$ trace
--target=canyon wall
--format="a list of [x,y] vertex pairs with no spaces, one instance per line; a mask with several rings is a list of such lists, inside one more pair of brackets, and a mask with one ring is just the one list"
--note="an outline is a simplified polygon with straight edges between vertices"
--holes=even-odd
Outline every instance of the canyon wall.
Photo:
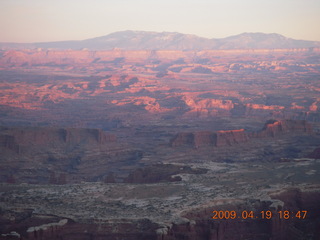
[[288,133],[301,133],[312,134],[313,132],[312,126],[306,121],[304,120],[283,120],[281,121],[271,120],[267,122],[266,123],[262,130],[254,134],[253,135],[253,136],[260,137],[276,137],[276,136]]
[[25,128],[19,127],[14,128],[0,127],[0,146],[9,149],[13,150],[18,153],[21,147],[30,148],[31,146],[35,146],[39,147],[44,146],[72,145],[83,144],[96,144],[98,145],[116,141],[116,136],[102,131],[101,129],[87,129],[65,128],[53,128],[23,127]]
[[59,184],[74,183],[84,181],[104,181],[113,171],[117,171],[120,166],[129,165],[133,168],[138,160],[143,156],[140,150],[118,143],[115,135],[105,132],[100,129],[55,128],[43,127],[2,127],[0,130],[0,149],[1,153],[0,158],[2,170],[0,173],[0,182],[19,183],[28,183]]
[[[0,142],[2,169],[0,176],[0,182],[19,183],[23,182],[30,183],[46,183],[57,184],[74,183],[82,181],[96,181],[113,182],[118,181],[139,182],[176,181],[180,179],[170,178],[175,172],[180,174],[178,170],[171,174],[167,170],[155,169],[135,170],[145,153],[139,149],[132,146],[117,142],[115,135],[104,132],[98,129],[55,128],[17,127],[2,127],[0,133]],[[244,144],[256,138],[267,138],[280,137],[284,135],[309,135],[313,132],[310,124],[305,121],[293,120],[287,120],[275,121],[267,121],[263,129],[257,132],[248,132],[243,129],[212,132],[208,131],[178,132],[171,140],[169,145],[173,148],[184,147],[199,149],[205,147],[214,148],[221,148]],[[121,167],[126,165],[130,166],[124,172],[133,174],[126,180],[127,175],[117,179],[114,175]]]
[[269,120],[265,125],[261,131],[255,132],[247,132],[243,129],[236,130],[222,131],[213,132],[207,131],[183,132],[178,133],[171,139],[170,144],[171,147],[188,146],[194,147],[196,148],[206,146],[219,147],[230,146],[247,142],[253,138],[275,137],[287,134],[312,134],[313,132],[312,126],[307,121],[301,120],[282,120],[278,121],[274,120]]
[[235,130],[223,131],[214,132],[204,131],[184,133],[179,133],[171,140],[170,144],[172,147],[176,147],[186,145],[192,146],[196,148],[203,146],[210,146],[217,147],[230,146],[244,142],[248,142],[248,137],[243,128],[239,130]]

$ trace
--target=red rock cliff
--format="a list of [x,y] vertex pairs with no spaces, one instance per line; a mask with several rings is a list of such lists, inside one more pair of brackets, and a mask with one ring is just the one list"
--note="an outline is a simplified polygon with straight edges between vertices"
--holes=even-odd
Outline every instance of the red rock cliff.
[[256,134],[257,137],[273,137],[286,133],[306,133],[311,134],[313,131],[312,127],[307,121],[303,120],[282,120],[278,121],[274,120],[269,120],[265,125],[261,131]]

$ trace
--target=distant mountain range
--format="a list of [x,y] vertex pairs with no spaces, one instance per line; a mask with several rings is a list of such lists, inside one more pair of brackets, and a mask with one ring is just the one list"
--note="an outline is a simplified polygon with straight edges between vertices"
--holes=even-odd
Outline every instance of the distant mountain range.
[[238,35],[217,39],[211,39],[199,37],[195,35],[177,33],[175,32],[158,32],[136,31],[120,31],[104,36],[90,39],[75,41],[42,42],[40,43],[0,43],[0,49],[27,49],[34,48],[57,49],[70,49],[77,50],[81,49],[98,50],[110,50],[114,49],[133,50],[158,50],[162,49],[171,50],[193,50],[226,49],[253,49],[292,48],[299,48],[320,47],[320,42],[315,41],[297,40],[285,37],[281,35],[273,33],[272,34],[258,33],[243,33]]

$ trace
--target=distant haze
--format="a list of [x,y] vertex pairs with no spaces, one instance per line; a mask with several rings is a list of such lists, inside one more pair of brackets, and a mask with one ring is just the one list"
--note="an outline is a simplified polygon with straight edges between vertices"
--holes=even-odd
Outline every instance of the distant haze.
[[204,38],[194,35],[177,33],[175,32],[158,32],[136,31],[120,31],[104,36],[78,41],[61,41],[53,42],[31,43],[0,43],[0,49],[33,49],[37,48],[52,49],[68,49],[79,50],[83,49],[94,50],[111,50],[115,49],[130,50],[197,50],[220,49],[267,49],[300,48],[320,47],[320,42],[314,41],[296,40],[277,34],[253,33],[245,33],[225,38],[213,39]]
[[0,0],[0,42],[40,42],[74,40],[81,40],[109,34],[113,32],[128,30],[138,30],[162,32],[179,32],[187,34],[194,34],[207,38],[221,38],[246,32],[278,33],[290,38],[320,41],[320,0],[314,0],[222,0],[164,0],[160,1],[152,0],[120,0],[116,1],[106,0],[69,0],[65,1],[47,0]]

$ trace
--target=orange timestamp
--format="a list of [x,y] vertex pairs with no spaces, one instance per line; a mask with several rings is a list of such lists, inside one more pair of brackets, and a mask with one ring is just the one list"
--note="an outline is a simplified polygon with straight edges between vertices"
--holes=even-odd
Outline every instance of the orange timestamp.
[[213,213],[212,218],[213,219],[219,220],[226,219],[271,219],[276,217],[276,218],[288,220],[286,219],[305,219],[307,216],[307,211],[303,210],[295,211],[284,210],[280,211],[269,211],[271,210],[257,212],[244,210],[240,212],[234,211],[221,210],[219,211],[216,210],[211,212]]

